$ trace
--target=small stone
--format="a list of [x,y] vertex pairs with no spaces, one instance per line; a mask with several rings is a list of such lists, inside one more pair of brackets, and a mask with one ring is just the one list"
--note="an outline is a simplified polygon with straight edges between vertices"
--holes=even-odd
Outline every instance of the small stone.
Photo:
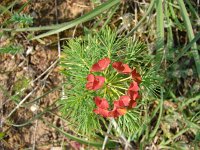
[[30,107],[30,109],[32,112],[36,112],[39,108],[38,105],[34,104]]
[[28,46],[28,48],[26,52],[26,56],[27,56],[33,52],[33,47],[32,46]]

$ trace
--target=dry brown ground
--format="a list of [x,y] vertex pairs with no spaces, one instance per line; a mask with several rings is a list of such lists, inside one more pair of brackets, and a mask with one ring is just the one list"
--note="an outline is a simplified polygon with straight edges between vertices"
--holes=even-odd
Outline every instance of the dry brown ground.
[[[6,134],[1,142],[0,149],[4,150],[31,149],[45,150],[52,149],[56,150],[60,149],[62,144],[69,147],[66,149],[79,149],[80,145],[74,141],[70,141],[58,132],[47,125],[41,120],[36,119],[27,125],[16,127],[18,125],[29,122],[30,119],[35,117],[41,112],[46,110],[49,107],[56,106],[55,102],[59,99],[61,95],[60,90],[56,90],[50,93],[36,101],[31,103],[29,103],[49,91],[61,85],[62,81],[62,77],[59,73],[58,63],[56,63],[58,59],[57,36],[53,36],[45,39],[46,44],[41,44],[35,41],[28,41],[26,38],[27,33],[20,33],[15,35],[13,42],[23,44],[24,53],[15,55],[5,54],[0,55],[0,85],[1,89],[0,93],[1,125],[1,132]],[[88,0],[33,0],[23,11],[23,13],[29,14],[34,17],[34,26],[54,24],[57,22],[65,22],[73,19],[83,14],[92,8]],[[8,118],[9,113],[17,106],[11,98],[12,95],[16,94],[17,88],[20,88],[18,84],[23,84],[24,80],[31,82],[23,92],[19,100],[23,100],[30,93],[32,94],[27,98],[23,104],[27,104],[19,108]],[[62,126],[66,131],[67,129],[59,118],[56,115],[44,114],[43,119],[58,126]],[[72,37],[74,29],[71,29],[61,36],[64,38]],[[9,36],[11,35],[7,35],[1,41],[0,46],[10,43]],[[0,2],[1,5],[6,6],[12,1],[8,0],[6,1]],[[25,0],[22,1],[13,9],[18,9]],[[51,111],[57,114],[57,108]],[[4,21],[6,17],[0,19],[0,21]],[[40,75],[42,75],[39,79],[35,81]],[[57,9],[57,15],[55,14]],[[11,125],[15,123],[15,126]],[[51,65],[52,67],[48,69]]]

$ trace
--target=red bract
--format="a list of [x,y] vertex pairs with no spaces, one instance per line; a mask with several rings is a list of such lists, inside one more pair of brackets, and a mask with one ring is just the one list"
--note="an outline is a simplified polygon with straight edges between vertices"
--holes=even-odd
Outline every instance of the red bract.
[[129,90],[128,93],[129,96],[131,100],[136,100],[139,96],[138,91],[133,91]]
[[112,111],[110,113],[110,117],[118,117],[123,115],[126,114],[127,110],[125,107],[129,106],[130,100],[129,96],[128,95],[124,95],[120,97],[119,100],[115,101],[114,102],[114,107]]
[[132,108],[136,107],[137,103],[136,100],[131,100],[129,104],[129,108]]
[[137,82],[133,81],[130,85],[128,91],[139,91],[139,87]]
[[130,98],[131,99],[129,104],[129,108],[132,108],[136,106],[137,105],[136,100],[139,96],[138,90],[139,91],[138,83],[134,81],[130,84],[129,90],[128,88],[128,94]]
[[86,89],[87,88],[89,90],[96,90],[100,89],[103,85],[105,80],[105,78],[101,76],[94,76],[93,74],[89,74],[87,77]]
[[129,106],[130,98],[128,95],[124,95],[120,97],[119,100],[114,102],[114,106],[119,107],[124,107]]
[[135,68],[131,73],[133,80],[137,82],[139,85],[141,83],[142,79],[140,75],[136,70]]
[[102,98],[101,98],[97,96],[98,97],[94,97],[95,104],[97,105],[97,108],[93,111],[97,114],[99,114],[104,117],[109,117],[110,112],[108,111],[109,105],[106,99]]
[[109,117],[110,116],[110,112],[108,110],[100,108],[101,107],[97,107],[94,111],[94,113],[98,114],[104,117]]
[[109,114],[110,117],[114,117],[115,118],[123,115],[126,114],[127,110],[126,108],[114,108]]
[[95,105],[96,103],[97,107],[104,109],[108,109],[109,107],[109,105],[106,99],[102,98],[101,98],[97,96],[98,97],[94,97]]
[[115,62],[112,64],[113,68],[114,68],[120,73],[124,74],[128,74],[131,73],[132,70],[130,68],[127,64],[123,64],[122,62]]
[[109,58],[105,58],[98,61],[98,62],[93,65],[90,71],[92,72],[96,72],[105,70],[108,66],[110,63],[110,59]]

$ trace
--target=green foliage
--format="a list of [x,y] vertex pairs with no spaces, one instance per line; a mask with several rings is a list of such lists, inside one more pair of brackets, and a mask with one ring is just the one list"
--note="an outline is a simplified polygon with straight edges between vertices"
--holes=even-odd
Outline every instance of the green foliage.
[[6,134],[4,132],[0,132],[0,140],[2,140],[5,136]]
[[22,52],[23,50],[22,46],[20,45],[7,45],[3,47],[0,47],[0,54],[5,54],[6,53],[13,54],[14,55]]
[[29,16],[31,15],[22,14],[14,13],[11,17],[10,21],[14,23],[18,23],[19,24],[23,26],[21,27],[25,26],[29,26],[33,24],[33,17]]
[[139,129],[142,123],[140,116],[139,118],[140,114],[139,110],[132,109],[134,110],[128,111],[128,113],[126,115],[122,116],[118,119],[118,122],[117,122],[120,128],[125,135],[126,136],[132,139],[135,139],[136,138],[139,131]]
[[200,142],[200,131],[198,131],[195,137],[195,141],[198,142]]
[[14,95],[10,97],[12,98],[11,99],[17,103],[19,103],[21,99],[21,98],[24,94],[24,89],[27,89],[29,85],[29,81],[30,83],[29,79],[28,79],[24,77],[23,77],[19,79],[14,83],[13,87],[13,91]]
[[[142,43],[138,41],[134,41],[130,38],[117,38],[116,31],[112,31],[110,28],[106,28],[98,33],[94,34],[90,34],[86,36],[81,38],[71,39],[64,48],[64,50],[61,61],[61,65],[63,69],[62,72],[66,78],[65,89],[65,94],[67,98],[60,100],[60,104],[63,106],[61,110],[64,116],[70,120],[72,124],[71,125],[73,129],[77,129],[76,131],[82,135],[85,135],[90,137],[95,135],[97,133],[103,133],[103,131],[106,131],[107,125],[108,120],[96,115],[93,111],[95,108],[95,104],[93,100],[94,96],[104,97],[110,101],[116,100],[116,96],[109,97],[100,91],[92,92],[94,91],[89,91],[85,88],[86,82],[86,78],[90,71],[91,66],[99,60],[105,57],[109,57],[112,62],[117,61],[121,61],[128,64],[131,68],[136,67],[142,75],[144,81],[141,85],[141,94],[144,98],[143,100],[138,102],[140,105],[130,111],[125,115],[119,118],[117,121],[123,132],[127,137],[134,137],[137,133],[137,131],[140,126],[142,121],[141,116],[142,101],[147,97],[152,96],[158,82],[158,78],[153,68],[152,59],[149,55],[146,46]],[[145,90],[145,87],[152,89],[150,90]]]

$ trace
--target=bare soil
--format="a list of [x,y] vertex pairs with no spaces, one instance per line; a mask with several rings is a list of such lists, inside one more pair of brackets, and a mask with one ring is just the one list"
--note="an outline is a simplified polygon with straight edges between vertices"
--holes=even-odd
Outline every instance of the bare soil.
[[[52,113],[59,114],[56,102],[61,96],[61,84],[63,79],[59,72],[58,62],[57,35],[44,39],[46,44],[42,44],[36,41],[28,41],[26,38],[27,33],[19,33],[14,36],[14,40],[10,41],[10,35],[5,35],[3,39],[0,39],[0,46],[3,46],[11,42],[23,44],[24,52],[16,55],[4,54],[0,55],[0,99],[1,121],[1,130],[0,132],[5,134],[3,140],[1,140],[0,149],[5,150],[31,149],[46,150],[60,150],[62,146],[67,147],[67,149],[80,149],[81,145],[73,141],[68,140],[68,139],[40,119],[33,119],[43,112],[50,108]],[[89,0],[33,0],[23,9],[23,13],[31,15],[34,19],[34,26],[41,26],[65,22],[80,16],[92,9]],[[67,127],[63,123],[58,116],[45,113],[42,118],[46,121],[58,126],[62,126],[63,129],[67,131]],[[17,105],[18,103],[25,99],[26,99],[24,103],[9,117],[8,116]],[[28,0],[23,0],[13,7],[14,11],[18,9]],[[72,37],[74,28],[65,33],[63,38]],[[6,1],[0,2],[1,5],[8,6],[12,1],[8,0]],[[17,92],[21,92],[19,97],[13,97]],[[4,16],[0,21],[2,22],[8,17]],[[53,91],[47,94],[51,89]],[[30,94],[27,100],[26,96]]]

